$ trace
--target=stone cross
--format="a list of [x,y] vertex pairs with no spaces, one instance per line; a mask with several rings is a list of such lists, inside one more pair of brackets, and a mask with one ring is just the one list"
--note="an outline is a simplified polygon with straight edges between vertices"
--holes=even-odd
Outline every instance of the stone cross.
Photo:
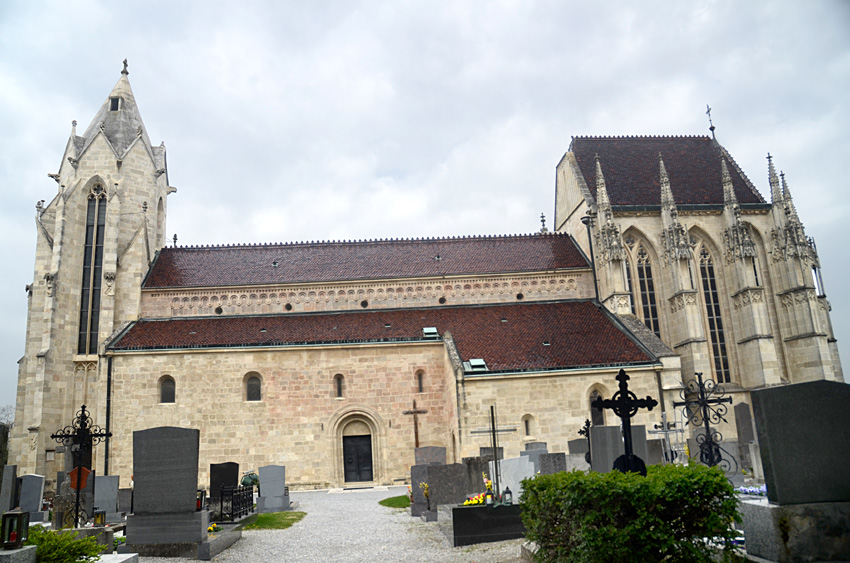
[[418,424],[418,414],[424,414],[428,412],[426,409],[417,409],[416,401],[414,398],[413,403],[413,410],[406,410],[401,414],[408,415],[412,415],[414,423],[415,446],[417,449],[420,445],[419,441]]
[[625,455],[617,459],[614,464],[614,469],[623,472],[634,471],[646,476],[646,468],[643,460],[633,454],[631,428],[630,420],[637,413],[639,408],[646,408],[651,411],[659,402],[649,396],[644,399],[638,399],[634,393],[628,390],[628,383],[629,377],[622,368],[616,378],[619,383],[619,391],[610,399],[603,400],[600,396],[591,403],[591,407],[601,411],[606,408],[612,409],[615,414],[621,418],[623,427]]
[[709,423],[728,422],[724,417],[728,409],[723,403],[732,403],[732,397],[724,397],[725,393],[722,387],[710,379],[703,381],[702,373],[696,372],[697,379],[689,382],[685,389],[681,391],[682,401],[672,403],[676,407],[684,407],[683,411],[687,420],[698,426],[701,421],[705,429],[702,440],[698,440],[700,447],[700,460],[704,465],[713,466],[720,464],[723,460],[718,443],[721,439],[719,434],[710,427]]
[[662,424],[654,424],[654,430],[648,430],[647,432],[651,434],[662,435],[665,445],[665,457],[669,463],[673,463],[677,456],[677,452],[673,449],[673,443],[670,438],[670,434],[683,433],[683,429],[678,429],[675,422],[668,423],[666,417],[666,413],[662,412]]

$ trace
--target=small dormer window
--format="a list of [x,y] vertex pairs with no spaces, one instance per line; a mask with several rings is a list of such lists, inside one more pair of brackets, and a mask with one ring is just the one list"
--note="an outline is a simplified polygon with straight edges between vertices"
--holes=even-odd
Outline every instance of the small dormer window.
[[109,98],[110,107],[110,111],[119,111],[121,108],[121,98],[119,97],[113,97]]

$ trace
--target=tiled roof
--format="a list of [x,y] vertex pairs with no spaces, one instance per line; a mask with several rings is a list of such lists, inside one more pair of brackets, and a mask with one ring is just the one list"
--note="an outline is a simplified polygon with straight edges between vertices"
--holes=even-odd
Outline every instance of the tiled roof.
[[484,359],[490,371],[547,370],[588,366],[650,363],[655,360],[634,342],[612,316],[588,301],[566,301],[560,302],[367,311],[336,313],[291,314],[266,316],[203,317],[137,321],[110,346],[111,350],[126,350],[231,348],[336,343],[422,340],[423,327],[435,327],[441,336],[447,331],[451,333],[463,362],[476,358]]
[[563,234],[537,234],[533,235],[343,242],[319,242],[283,244],[163,248],[143,284],[144,288],[185,287],[213,287],[421,277],[474,274],[491,274],[577,268],[588,268],[587,262],[571,237]]
[[688,137],[575,137],[569,149],[574,155],[590,191],[596,198],[596,178],[595,157],[598,153],[608,193],[613,206],[632,205],[660,205],[660,172],[658,155],[661,154],[669,177],[674,198],[678,205],[722,205],[724,201],[721,177],[721,156],[725,154],[737,200],[742,204],[761,203],[765,201],[727,152],[718,143],[706,136]]

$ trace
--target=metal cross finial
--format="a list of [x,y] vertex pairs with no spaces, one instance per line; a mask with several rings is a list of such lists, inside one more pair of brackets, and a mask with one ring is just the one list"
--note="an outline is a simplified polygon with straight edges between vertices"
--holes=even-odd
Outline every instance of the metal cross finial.
[[709,128],[712,133],[712,137],[715,138],[715,133],[714,135],[715,127],[711,119],[711,109],[709,105],[708,104],[706,105],[707,109],[706,114],[708,115],[710,126],[710,128]]
[[124,67],[122,71],[121,70],[121,74],[126,75],[130,74],[129,73],[128,68],[128,60],[125,58],[123,61],[123,65]]
[[541,228],[541,232],[543,233],[547,232],[547,230],[545,220],[545,216],[542,212],[540,216],[540,218],[542,227]]
[[176,249],[177,244],[177,240],[178,240],[176,232],[173,236],[173,245]]

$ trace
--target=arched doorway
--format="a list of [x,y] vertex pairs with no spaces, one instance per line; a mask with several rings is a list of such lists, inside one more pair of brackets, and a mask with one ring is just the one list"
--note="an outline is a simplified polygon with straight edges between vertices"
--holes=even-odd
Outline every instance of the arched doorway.
[[373,460],[372,435],[370,427],[362,420],[355,419],[350,421],[343,427],[342,438],[344,481],[347,483],[352,482],[362,482],[373,481]]

